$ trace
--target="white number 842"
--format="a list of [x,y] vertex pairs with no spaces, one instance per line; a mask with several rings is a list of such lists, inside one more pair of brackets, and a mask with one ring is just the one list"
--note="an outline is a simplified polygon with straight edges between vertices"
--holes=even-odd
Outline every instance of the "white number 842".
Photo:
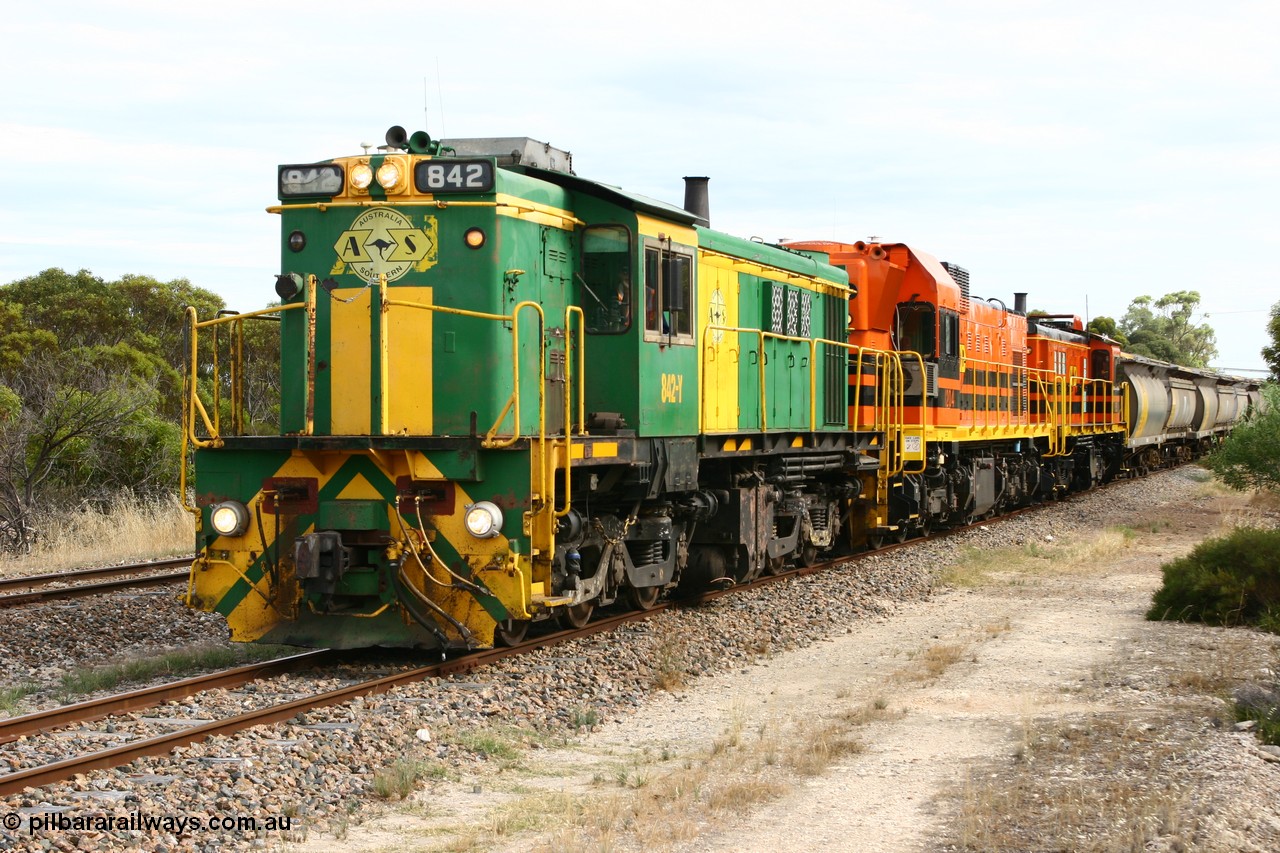
[[448,188],[463,189],[481,189],[485,187],[484,176],[484,170],[482,164],[429,164],[426,169],[426,187],[430,189]]

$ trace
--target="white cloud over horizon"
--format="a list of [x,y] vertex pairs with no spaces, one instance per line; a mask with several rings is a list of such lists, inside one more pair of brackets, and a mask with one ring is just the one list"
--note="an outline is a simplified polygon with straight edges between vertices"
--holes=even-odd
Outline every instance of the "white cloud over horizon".
[[713,224],[743,237],[901,240],[972,270],[975,292],[1008,300],[1012,291],[1029,290],[1033,306],[1118,317],[1135,296],[1198,289],[1226,368],[1261,368],[1267,310],[1280,296],[1274,276],[1280,184],[1280,70],[1272,43],[1280,9],[1267,3],[935,2],[655,4],[616,6],[567,0],[550,8],[499,2],[477,7],[226,2],[198,8],[139,0],[106,4],[54,0],[10,13],[0,68],[12,83],[0,127],[0,283],[56,266],[112,278],[127,273],[190,279],[244,310],[266,302],[278,264],[278,221],[262,211],[275,201],[275,165],[350,154],[394,124],[450,136],[530,135],[572,151],[578,174],[679,204],[682,174],[710,174]]

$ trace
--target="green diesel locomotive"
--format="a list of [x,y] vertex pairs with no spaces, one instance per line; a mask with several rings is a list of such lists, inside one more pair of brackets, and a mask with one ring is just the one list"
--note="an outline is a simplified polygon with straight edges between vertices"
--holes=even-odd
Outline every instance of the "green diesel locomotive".
[[[865,423],[849,429],[849,365],[878,376],[902,376],[898,355],[849,345],[849,276],[822,255],[740,239],[709,229],[705,179],[687,178],[684,209],[574,175],[570,154],[526,138],[435,140],[396,127],[377,151],[279,169],[282,264],[277,308],[206,318],[190,315],[192,361],[184,434],[194,458],[198,550],[187,598],[191,607],[224,614],[235,640],[336,647],[385,646],[464,649],[517,640],[531,623],[553,618],[574,626],[615,600],[650,608],[667,589],[741,582],[831,549],[853,528],[857,495],[909,461],[888,430],[902,399],[875,391]],[[250,323],[272,323],[279,329],[281,394],[278,429],[252,435],[243,412],[244,332]]]

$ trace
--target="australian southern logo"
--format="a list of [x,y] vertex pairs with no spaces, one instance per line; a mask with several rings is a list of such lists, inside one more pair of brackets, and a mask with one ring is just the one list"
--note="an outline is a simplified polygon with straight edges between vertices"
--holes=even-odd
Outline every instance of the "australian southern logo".
[[[709,318],[712,326],[723,326],[727,324],[728,315],[725,297],[720,288],[716,287],[711,294],[710,301]],[[721,343],[724,337],[724,331],[721,327],[711,330],[712,341],[717,344]]]
[[389,281],[394,281],[413,269],[422,272],[434,265],[438,256],[437,223],[436,217],[426,216],[423,227],[415,227],[408,217],[394,209],[380,207],[367,210],[360,214],[340,236],[334,246],[338,258],[331,273],[338,274],[348,271],[368,281],[383,273]]

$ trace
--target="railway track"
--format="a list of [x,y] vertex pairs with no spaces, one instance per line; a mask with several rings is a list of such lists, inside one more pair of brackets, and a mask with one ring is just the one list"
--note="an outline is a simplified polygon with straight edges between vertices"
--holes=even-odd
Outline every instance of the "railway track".
[[[646,610],[632,610],[604,615],[583,627],[540,635],[515,646],[485,650],[287,702],[276,704],[212,722],[196,724],[129,744],[10,773],[0,777],[0,797],[60,781],[78,774],[120,766],[141,757],[165,755],[177,748],[218,735],[227,735],[256,726],[286,721],[303,712],[385,692],[398,686],[453,674],[464,673],[502,659],[614,629],[629,622],[644,620],[667,609],[695,605],[728,595],[808,575],[869,556],[911,546],[920,540],[909,540],[872,551],[789,570],[724,589],[704,592],[689,598],[661,602]],[[243,667],[0,721],[0,744],[67,726],[142,709],[211,689],[235,687],[265,677],[319,665],[333,659],[334,652],[321,650]]]
[[[667,609],[696,605],[727,595],[792,580],[860,560],[1013,518],[1052,505],[1048,502],[932,534],[928,539],[916,538],[805,567],[794,568],[722,589],[706,591],[688,598],[659,602],[650,608],[605,614],[579,629],[562,630],[537,636],[515,646],[479,651],[416,668],[213,721],[199,723],[125,745],[33,767],[0,776],[0,797],[28,788],[51,784],[91,770],[112,768],[143,757],[168,754],[175,749],[218,735],[227,735],[256,726],[286,721],[304,712],[386,692],[398,686],[477,669],[496,661],[613,629],[630,622],[644,620]],[[274,675],[323,664],[334,652],[320,650],[128,693],[0,721],[0,744],[65,726],[148,707],[217,687],[228,688]]]
[[193,557],[185,556],[170,559],[27,576],[0,578],[0,608],[35,603],[48,600],[75,598],[127,589],[158,586],[186,580]]
[[[142,757],[164,755],[175,749],[217,735],[227,735],[259,725],[285,721],[303,712],[385,692],[397,686],[472,670],[494,661],[612,629],[627,622],[645,618],[679,602],[669,602],[647,611],[632,611],[603,617],[580,629],[561,631],[538,637],[516,646],[495,648],[277,704],[211,722],[199,724],[129,744],[10,773],[0,777],[0,797],[16,793],[26,788],[51,784],[91,770],[113,768]],[[70,725],[151,706],[208,689],[238,685],[263,677],[316,665],[334,653],[321,650],[133,692],[0,721],[0,743]]]
[[77,723],[89,722],[104,717],[152,707],[162,703],[188,697],[206,690],[233,688],[256,680],[324,664],[332,660],[334,653],[325,648],[274,660],[259,662],[151,687],[72,704],[7,719],[0,720],[0,744],[8,743],[22,737]]

